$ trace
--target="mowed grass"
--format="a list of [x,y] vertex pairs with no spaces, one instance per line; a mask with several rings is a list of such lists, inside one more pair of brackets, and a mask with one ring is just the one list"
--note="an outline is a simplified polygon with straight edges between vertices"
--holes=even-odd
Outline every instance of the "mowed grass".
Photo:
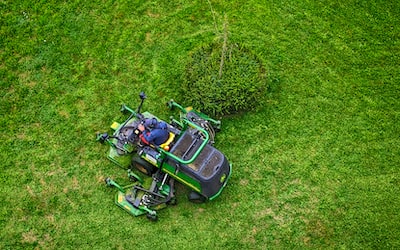
[[[399,66],[400,30],[398,25],[400,5],[395,1],[360,2],[356,1],[251,1],[73,1],[69,2],[37,1],[0,2],[1,20],[0,77],[1,85],[1,162],[0,249],[123,249],[127,248],[156,249],[285,249],[302,248],[335,249],[395,249],[400,247],[400,174],[400,105]],[[122,182],[127,180],[125,172],[106,160],[107,148],[94,141],[96,132],[107,130],[112,121],[124,119],[119,112],[120,104],[125,103],[135,108],[139,101],[137,95],[142,89],[148,96],[143,108],[165,119],[174,114],[165,108],[164,103],[172,97],[189,106],[178,91],[190,53],[200,46],[221,38],[225,16],[228,21],[229,42],[245,45],[266,64],[270,90],[256,110],[222,118],[223,128],[217,136],[217,146],[233,163],[233,174],[228,186],[216,201],[199,205],[189,203],[185,196],[188,190],[178,185],[178,205],[160,211],[158,223],[152,223],[144,217],[133,218],[113,204],[115,190],[106,187],[103,180],[108,175]]]

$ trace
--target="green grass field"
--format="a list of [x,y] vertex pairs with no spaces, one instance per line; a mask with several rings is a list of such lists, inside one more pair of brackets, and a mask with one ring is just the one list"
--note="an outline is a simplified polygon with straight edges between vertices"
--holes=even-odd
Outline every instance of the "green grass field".
[[[0,249],[396,249],[400,248],[400,66],[400,1],[284,1],[239,0],[229,1],[79,1],[4,1],[0,2],[0,26],[1,144]],[[172,113],[163,104],[171,98],[183,100],[177,93],[190,52],[221,37],[225,16],[229,27],[229,39],[231,43],[244,45],[260,58],[266,66],[270,90],[257,110],[222,118],[223,126],[215,144],[233,163],[233,174],[227,187],[216,201],[199,205],[188,202],[186,198],[187,189],[178,185],[178,205],[160,211],[158,223],[152,223],[144,217],[132,217],[113,204],[115,190],[106,187],[103,180],[107,175],[124,182],[127,173],[106,160],[107,148],[95,142],[95,132],[107,130],[112,121],[120,119],[119,109],[122,102],[136,108],[139,91],[144,90],[148,96],[143,108],[167,120]]]

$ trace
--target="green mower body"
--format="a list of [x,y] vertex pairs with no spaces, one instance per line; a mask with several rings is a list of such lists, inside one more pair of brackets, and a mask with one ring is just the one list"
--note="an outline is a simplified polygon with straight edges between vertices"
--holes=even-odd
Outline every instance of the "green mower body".
[[[140,112],[144,99],[141,93],[142,101],[137,112],[123,104],[121,111],[130,115],[123,123],[114,122],[111,127],[114,131],[111,136],[106,133],[97,135],[97,140],[110,145],[108,159],[120,167],[128,170],[135,169],[153,178],[149,187],[131,188],[130,192],[125,188],[120,188],[116,198],[116,204],[135,216],[147,213],[148,217],[154,215],[156,210],[171,202],[174,196],[173,181],[178,181],[192,190],[189,200],[196,202],[202,202],[214,199],[219,196],[226,185],[231,174],[231,165],[223,154],[213,146],[215,135],[220,129],[220,121],[215,120],[202,113],[191,108],[184,108],[172,100],[167,104],[170,109],[177,108],[181,111],[178,120],[172,119],[168,124],[169,139],[159,146],[143,144],[139,137],[138,125],[148,118],[154,118],[160,121],[158,117],[148,112]],[[140,205],[147,202],[140,202],[138,197],[144,195],[157,200],[152,206]],[[139,187],[137,184],[132,186]]]

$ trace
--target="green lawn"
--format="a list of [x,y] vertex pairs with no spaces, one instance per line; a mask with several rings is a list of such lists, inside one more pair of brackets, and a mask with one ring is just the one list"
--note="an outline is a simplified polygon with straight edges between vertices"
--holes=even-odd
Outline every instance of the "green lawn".
[[[2,0],[0,4],[0,32],[1,138],[0,249],[304,249],[400,249],[400,57],[400,1],[263,1],[259,0],[209,1],[15,1]],[[106,160],[107,148],[95,142],[95,132],[107,130],[112,121],[122,119],[118,109],[123,102],[135,108],[138,103],[137,95],[142,89],[148,96],[143,108],[167,120],[172,114],[163,104],[173,97],[186,106],[185,98],[177,94],[190,53],[202,45],[220,39],[225,18],[228,23],[230,43],[246,46],[265,63],[270,90],[256,110],[222,118],[223,126],[215,144],[233,163],[233,174],[227,187],[219,198],[209,203],[198,205],[186,201],[187,188],[178,185],[178,205],[160,211],[158,223],[152,223],[144,217],[132,217],[113,204],[114,190],[106,187],[103,181],[108,175],[122,182],[127,173]]]

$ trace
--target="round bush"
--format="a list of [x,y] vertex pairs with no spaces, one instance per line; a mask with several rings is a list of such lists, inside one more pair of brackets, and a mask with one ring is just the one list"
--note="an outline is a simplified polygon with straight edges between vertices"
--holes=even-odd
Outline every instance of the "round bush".
[[222,43],[214,43],[209,45],[203,46],[197,49],[190,54],[190,59],[186,67],[184,80],[182,88],[182,94],[183,103],[189,103],[194,107],[208,114],[215,115],[223,115],[235,113],[239,111],[246,111],[255,108],[259,102],[259,98],[265,95],[267,88],[265,69],[259,59],[247,49],[236,44],[227,46],[224,48]]

